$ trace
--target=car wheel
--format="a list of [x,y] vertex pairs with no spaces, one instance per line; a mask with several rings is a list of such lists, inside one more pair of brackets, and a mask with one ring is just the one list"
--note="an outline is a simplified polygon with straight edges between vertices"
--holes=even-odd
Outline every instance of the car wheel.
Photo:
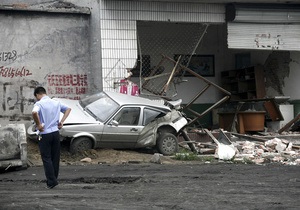
[[171,155],[178,151],[178,142],[176,136],[171,133],[163,133],[159,136],[157,144],[157,148],[160,153],[164,155]]
[[87,150],[92,149],[92,142],[89,138],[85,137],[79,137],[81,138],[74,139],[71,144],[70,147],[70,152],[73,154],[81,152]]

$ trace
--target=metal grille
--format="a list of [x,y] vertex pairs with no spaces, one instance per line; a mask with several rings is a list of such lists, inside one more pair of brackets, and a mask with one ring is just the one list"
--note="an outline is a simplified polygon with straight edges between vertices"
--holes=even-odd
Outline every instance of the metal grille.
[[180,23],[158,22],[151,22],[139,21],[137,24],[138,46],[139,46],[138,53],[138,61],[135,68],[132,70],[133,76],[138,77],[140,82],[141,93],[146,94],[152,94],[166,97],[167,98],[173,98],[177,93],[176,88],[176,84],[180,83],[186,71],[179,64],[187,67],[191,57],[195,52],[197,48],[201,43],[202,37],[205,35],[208,25],[196,23]]

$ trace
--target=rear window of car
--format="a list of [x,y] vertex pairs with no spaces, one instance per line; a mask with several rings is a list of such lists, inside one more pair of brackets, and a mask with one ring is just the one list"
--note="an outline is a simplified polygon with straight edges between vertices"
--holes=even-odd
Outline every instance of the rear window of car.
[[166,114],[162,112],[157,110],[146,108],[144,108],[143,119],[143,124],[144,126],[148,124],[154,120],[159,117],[161,117],[165,115]]

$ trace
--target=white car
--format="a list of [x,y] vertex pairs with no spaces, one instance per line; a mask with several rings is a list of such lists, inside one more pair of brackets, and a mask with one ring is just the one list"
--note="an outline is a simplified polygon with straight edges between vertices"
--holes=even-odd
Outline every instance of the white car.
[[[162,155],[173,155],[178,149],[178,142],[177,137],[181,131],[187,124],[187,120],[179,110],[174,108],[177,104],[173,104],[168,102],[169,106],[165,105],[159,101],[155,101],[145,98],[136,96],[132,96],[114,92],[101,92],[87,97],[81,100],[57,99],[72,109],[71,113],[65,122],[63,127],[60,131],[61,136],[63,141],[70,141],[70,152],[74,153],[94,148],[134,149],[135,148],[155,147]],[[28,129],[29,135],[34,135],[32,127]]]

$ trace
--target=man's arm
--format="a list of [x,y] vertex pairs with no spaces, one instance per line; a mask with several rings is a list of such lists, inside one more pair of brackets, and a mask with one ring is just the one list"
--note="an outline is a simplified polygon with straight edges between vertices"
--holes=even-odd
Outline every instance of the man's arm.
[[60,130],[63,126],[63,124],[66,119],[69,115],[71,111],[71,108],[68,108],[64,113],[64,114],[61,120],[58,125],[58,127]]
[[42,132],[44,129],[43,125],[40,123],[40,118],[39,120],[38,112],[34,112],[36,111],[32,112],[32,116],[38,130]]

